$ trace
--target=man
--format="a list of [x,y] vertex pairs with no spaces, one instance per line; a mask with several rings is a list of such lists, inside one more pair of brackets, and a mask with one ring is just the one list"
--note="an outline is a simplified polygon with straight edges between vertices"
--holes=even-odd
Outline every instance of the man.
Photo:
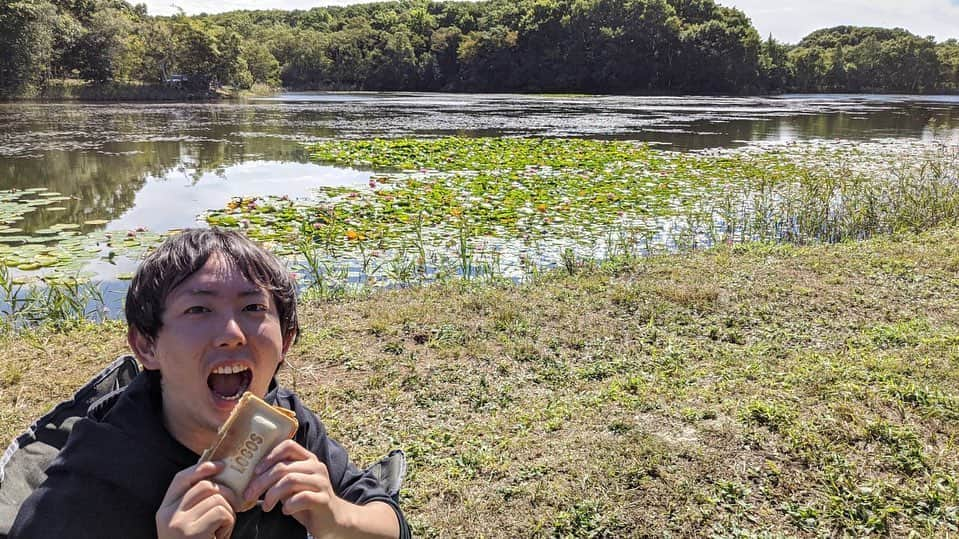
[[[76,425],[65,448],[47,470],[48,478],[25,502],[11,530],[10,538],[97,537],[223,538],[230,537],[409,537],[409,529],[398,506],[371,477],[352,465],[342,447],[327,437],[323,424],[290,392],[277,386],[274,377],[298,331],[294,282],[275,257],[238,233],[214,229],[193,229],[171,237],[141,263],[125,299],[129,345],[144,368],[101,422],[86,418]],[[235,492],[211,480],[224,467],[222,462],[197,463],[200,453],[213,444],[219,429],[245,390],[295,412],[300,427],[293,439],[281,443],[255,467],[253,479],[244,492]],[[254,499],[259,501],[250,511],[235,511]]]

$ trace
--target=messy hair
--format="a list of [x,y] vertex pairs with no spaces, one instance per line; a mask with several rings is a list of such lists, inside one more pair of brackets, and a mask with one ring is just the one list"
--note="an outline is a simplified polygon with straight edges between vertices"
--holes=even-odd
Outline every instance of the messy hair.
[[162,327],[162,319],[167,298],[173,290],[206,264],[212,255],[222,256],[224,261],[239,269],[245,277],[271,294],[277,307],[282,334],[285,338],[298,336],[299,330],[296,312],[296,290],[293,278],[276,256],[238,232],[215,228],[204,229],[188,229],[170,237],[144,259],[137,270],[126,295],[125,314],[129,326],[150,339],[155,339]]

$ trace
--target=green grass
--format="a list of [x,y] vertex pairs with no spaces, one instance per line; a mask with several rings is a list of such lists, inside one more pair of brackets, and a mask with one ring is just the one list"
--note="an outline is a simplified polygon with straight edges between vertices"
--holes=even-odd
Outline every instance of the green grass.
[[67,100],[90,101],[164,101],[209,100],[218,99],[219,95],[211,92],[181,88],[175,86],[152,83],[130,82],[119,82],[91,83],[70,79],[50,81],[36,97],[42,100],[57,101]]
[[[318,413],[359,463],[370,462],[393,447],[404,448],[411,462],[402,502],[418,536],[743,536],[946,536],[959,530],[959,284],[957,265],[959,229],[949,228],[816,247],[746,243],[685,254],[591,263],[540,274],[524,285],[457,281],[308,303],[302,307],[303,334],[281,375]],[[42,328],[0,337],[6,355],[0,374],[0,433],[8,439],[125,348],[122,323],[78,324],[57,332]]]

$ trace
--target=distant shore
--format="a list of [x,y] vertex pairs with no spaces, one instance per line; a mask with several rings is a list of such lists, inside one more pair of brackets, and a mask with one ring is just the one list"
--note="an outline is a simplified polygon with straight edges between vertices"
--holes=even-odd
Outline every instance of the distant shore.
[[[40,101],[46,102],[73,101],[109,102],[114,101],[142,102],[163,101],[169,102],[184,101],[215,101],[276,95],[285,92],[366,92],[363,88],[338,85],[320,88],[293,87],[287,88],[256,83],[252,88],[242,90],[229,87],[222,87],[215,90],[200,90],[183,86],[141,82],[117,82],[93,83],[69,79],[50,81],[42,89],[17,96],[9,96],[0,100],[9,102]],[[567,96],[579,97],[613,95],[628,95],[658,97],[692,97],[694,94],[675,94],[660,92],[628,93],[599,93],[589,94],[562,91],[548,92],[532,91],[509,92],[521,95]],[[785,95],[781,92],[763,92],[759,93],[727,94],[696,94],[696,98],[705,95],[721,95],[729,97],[764,97]],[[922,92],[896,95],[959,95],[958,91]],[[829,92],[830,95],[886,95],[881,92]],[[466,92],[449,90],[435,93],[491,93],[487,92]],[[822,92],[788,92],[800,95],[816,95]],[[383,92],[400,92],[412,90],[379,90]]]
[[258,84],[247,90],[239,90],[227,87],[210,90],[198,89],[175,85],[138,82],[119,82],[91,83],[68,79],[49,82],[40,90],[9,98],[8,101],[123,101],[138,102],[161,101],[214,101],[275,94],[281,92],[282,88]]

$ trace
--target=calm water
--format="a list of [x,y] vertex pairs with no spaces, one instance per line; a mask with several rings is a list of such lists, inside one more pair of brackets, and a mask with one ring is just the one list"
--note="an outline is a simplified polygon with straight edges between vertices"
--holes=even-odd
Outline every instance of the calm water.
[[[310,164],[302,143],[329,137],[531,136],[636,139],[679,151],[737,147],[755,142],[818,139],[866,140],[882,138],[959,140],[959,96],[785,96],[770,98],[602,97],[383,93],[297,93],[239,103],[205,104],[50,104],[0,103],[0,190],[44,187],[70,197],[57,212],[39,207],[14,225],[27,233],[57,225],[103,219],[108,223],[94,227],[123,231],[140,227],[158,231],[198,224],[197,218],[204,210],[223,207],[232,196],[285,194],[307,198],[318,185],[365,185],[370,172]],[[93,261],[87,269],[106,279],[133,268],[134,261]]]
[[294,93],[242,103],[200,104],[0,104],[0,189],[43,187],[74,197],[62,212],[33,211],[18,226],[29,232],[59,223],[77,223],[93,219],[109,220],[105,228],[122,230],[141,226],[156,230],[195,225],[197,215],[207,209],[222,207],[233,195],[282,194],[304,198],[316,186],[363,184],[369,172],[310,164],[301,143],[325,137],[472,136],[521,136],[590,137],[643,140],[676,150],[734,147],[752,142],[808,139],[951,138],[959,134],[959,96],[787,96],[771,98],[558,97],[502,95],[327,93]]

